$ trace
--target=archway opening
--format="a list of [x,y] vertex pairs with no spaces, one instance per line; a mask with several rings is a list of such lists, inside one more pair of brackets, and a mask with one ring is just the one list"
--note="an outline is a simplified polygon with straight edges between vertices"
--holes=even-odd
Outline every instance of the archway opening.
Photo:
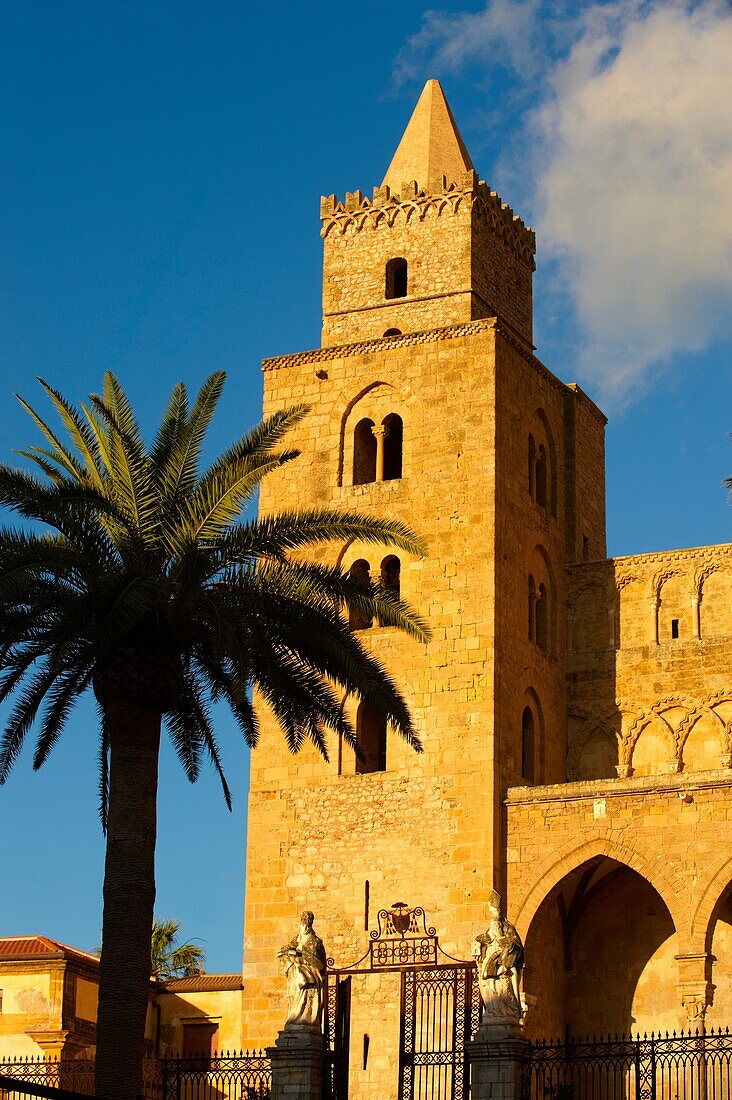
[[[370,573],[370,563],[364,559],[358,559],[351,566],[349,571],[350,575],[366,593],[370,593],[371,578]],[[351,630],[369,629],[373,624],[373,618],[359,606],[352,605],[349,610],[349,625]],[[356,593],[360,596],[360,592]]]
[[373,431],[374,421],[368,418],[363,418],[356,425],[354,432],[353,467],[353,485],[375,482],[376,476],[377,441]]
[[526,993],[537,1000],[526,1020],[527,1038],[602,1036],[677,1029],[685,1024],[678,995],[677,936],[669,910],[653,885],[628,866],[608,857],[596,856],[569,872],[548,894],[533,917],[526,939],[526,967],[524,979]]
[[711,1026],[726,1026],[732,1017],[732,883],[730,883],[717,902],[710,923],[710,949],[713,960],[712,980],[715,986],[713,1004],[707,1019]]
[[395,413],[390,413],[383,419],[383,426],[385,430],[384,443],[384,468],[383,477],[385,481],[400,479],[402,475],[403,421],[401,417]]
[[380,577],[381,587],[397,599],[400,599],[400,559],[394,555],[389,555],[381,561]]

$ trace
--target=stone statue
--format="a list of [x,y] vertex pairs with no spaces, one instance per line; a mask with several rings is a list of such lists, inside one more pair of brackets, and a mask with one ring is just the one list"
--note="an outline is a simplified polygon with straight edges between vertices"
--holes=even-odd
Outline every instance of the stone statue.
[[323,995],[326,964],[326,954],[323,943],[313,930],[314,914],[308,910],[301,914],[299,931],[290,942],[282,947],[278,954],[287,980],[288,1017],[285,1025],[302,1024],[320,1027],[323,1009]]
[[479,987],[484,1007],[483,1023],[519,1024],[524,1013],[520,993],[520,985],[524,959],[524,948],[516,929],[501,913],[501,898],[494,890],[489,899],[490,923],[486,931],[478,936],[472,946],[472,954],[477,963]]

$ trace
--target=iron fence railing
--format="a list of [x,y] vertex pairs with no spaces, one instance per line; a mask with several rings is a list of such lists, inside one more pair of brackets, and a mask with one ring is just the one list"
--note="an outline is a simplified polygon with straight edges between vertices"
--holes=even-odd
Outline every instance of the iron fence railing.
[[534,1042],[529,1045],[523,1071],[522,1100],[732,1100],[732,1034],[727,1030],[599,1039],[571,1040],[564,1042]]
[[[184,1056],[168,1056],[157,1059],[146,1059],[143,1068],[143,1100],[269,1100],[271,1089],[271,1065],[265,1054],[247,1051],[227,1052]],[[94,1059],[28,1059],[0,1059],[0,1100],[22,1100],[30,1096],[69,1100],[75,1097],[94,1097]]]
[[271,1064],[266,1055],[260,1052],[241,1051],[185,1057],[167,1057],[160,1060],[161,1100],[269,1100],[271,1089]]

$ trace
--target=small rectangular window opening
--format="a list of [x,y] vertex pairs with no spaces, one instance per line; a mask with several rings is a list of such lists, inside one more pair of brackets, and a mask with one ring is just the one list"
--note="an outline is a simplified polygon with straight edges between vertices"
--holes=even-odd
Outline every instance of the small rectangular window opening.
[[671,619],[671,633],[672,639],[679,639],[679,619]]
[[363,1039],[363,1056],[362,1065],[364,1072],[367,1068],[369,1051],[370,1042],[370,1038],[368,1034],[364,1032]]
[[582,557],[584,561],[589,560],[589,539],[587,535],[583,535],[582,544]]

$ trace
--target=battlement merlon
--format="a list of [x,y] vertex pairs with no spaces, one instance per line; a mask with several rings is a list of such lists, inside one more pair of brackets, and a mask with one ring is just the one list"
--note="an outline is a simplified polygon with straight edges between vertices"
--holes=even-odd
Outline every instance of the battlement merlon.
[[325,238],[333,231],[344,233],[351,227],[356,233],[365,228],[377,228],[382,222],[391,227],[399,217],[409,218],[416,212],[421,219],[429,208],[434,208],[438,215],[456,213],[466,202],[476,208],[477,216],[487,221],[491,229],[503,238],[505,244],[534,270],[535,266],[536,240],[535,232],[483,181],[479,180],[477,173],[472,169],[462,174],[458,181],[448,182],[445,176],[432,180],[428,190],[420,189],[417,181],[404,181],[398,195],[386,184],[373,188],[373,198],[368,198],[359,190],[347,193],[344,201],[339,200],[335,194],[321,197],[320,210],[322,225],[321,236]]

